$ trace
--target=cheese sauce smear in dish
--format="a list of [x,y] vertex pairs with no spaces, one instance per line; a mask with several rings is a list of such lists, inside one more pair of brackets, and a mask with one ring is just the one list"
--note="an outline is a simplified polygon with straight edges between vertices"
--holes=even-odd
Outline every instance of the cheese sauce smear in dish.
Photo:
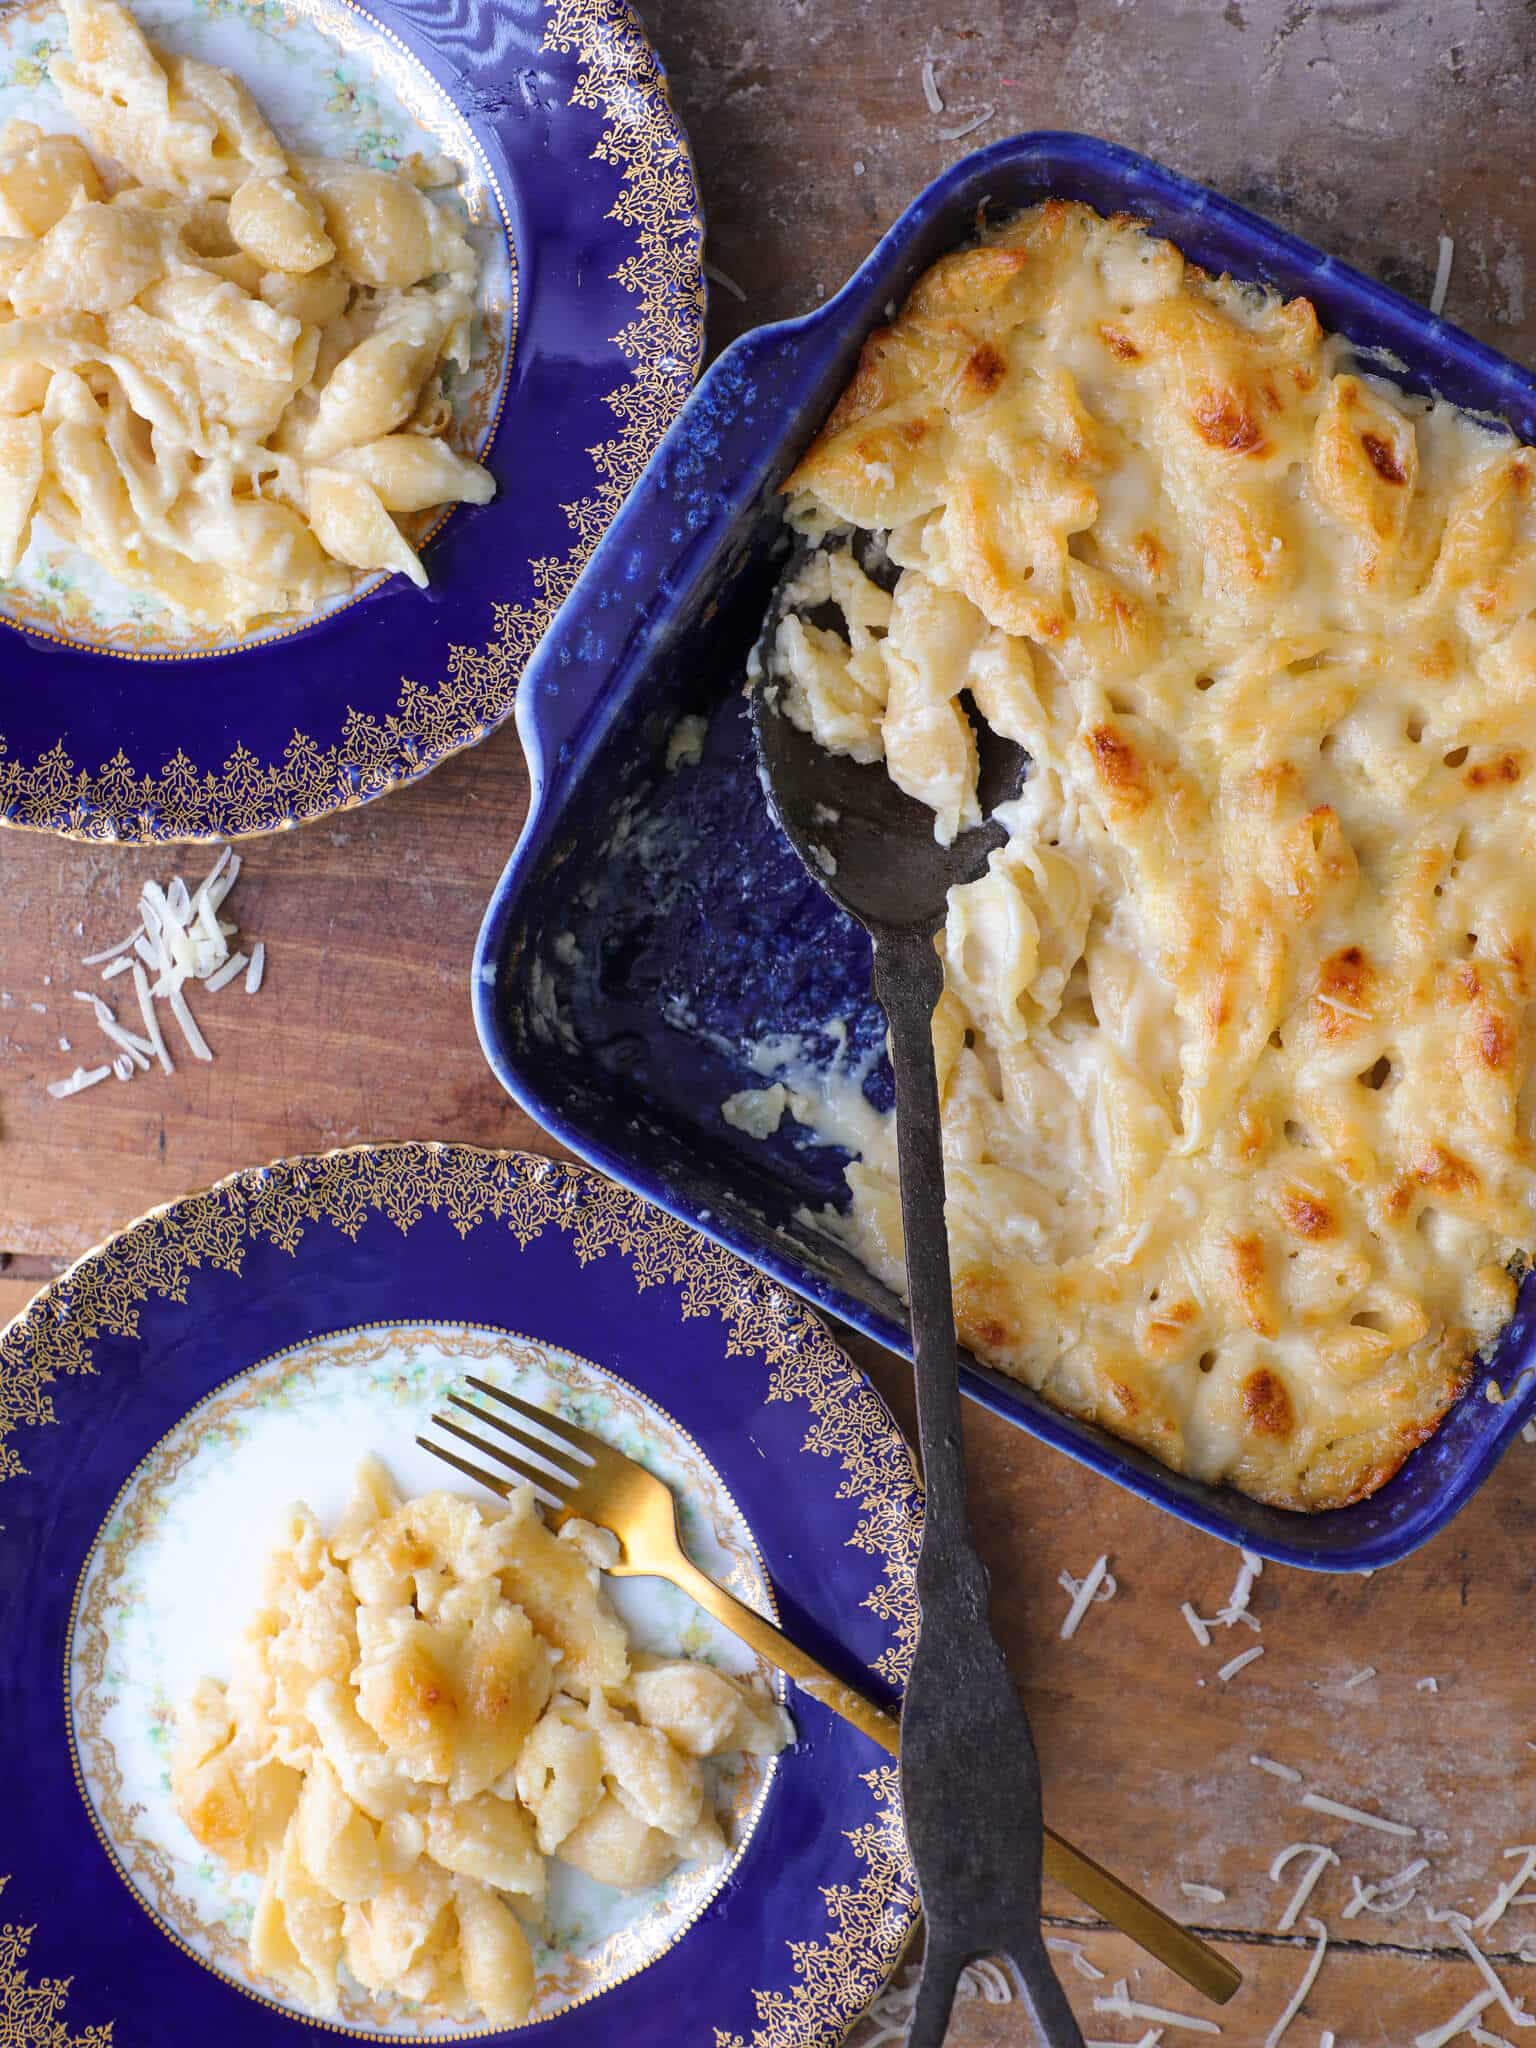
[[[987,876],[951,894],[936,1026],[958,1326],[975,1355],[1190,1473],[1290,1508],[1332,1508],[1371,1493],[1431,1433],[1510,1314],[1533,1221],[1529,1015],[1536,971],[1536,454],[1465,414],[1364,373],[1306,303],[1207,275],[1133,221],[1049,201],[931,268],[891,325],[872,334],[834,415],[785,485],[788,521],[808,547],[763,664],[796,719],[828,747],[874,762],[930,807],[941,839],[978,821],[975,741],[964,703],[1026,749],[1033,765]],[[835,1222],[868,1266],[899,1291],[903,1258],[892,1140],[849,1081],[787,1074],[795,1114],[832,1136],[858,1111],[851,1212]]]

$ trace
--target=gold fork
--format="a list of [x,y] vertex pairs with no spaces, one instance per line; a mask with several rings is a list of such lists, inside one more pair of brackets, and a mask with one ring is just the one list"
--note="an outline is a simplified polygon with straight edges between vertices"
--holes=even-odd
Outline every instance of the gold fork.
[[[710,1579],[684,1552],[678,1535],[675,1500],[669,1488],[645,1468],[588,1432],[480,1378],[466,1374],[467,1385],[522,1420],[516,1421],[451,1392],[447,1402],[517,1446],[523,1457],[437,1413],[434,1425],[515,1475],[511,1481],[420,1435],[417,1444],[464,1475],[505,1498],[519,1481],[533,1486],[555,1527],[577,1517],[609,1530],[621,1545],[614,1576],[655,1576],[671,1582],[813,1698],[859,1729],[892,1756],[900,1749],[898,1721],[836,1677],[776,1627]],[[1047,1828],[1043,1866],[1055,1880],[1201,1993],[1221,2004],[1230,1999],[1243,1981],[1230,1962],[1107,1870]]]

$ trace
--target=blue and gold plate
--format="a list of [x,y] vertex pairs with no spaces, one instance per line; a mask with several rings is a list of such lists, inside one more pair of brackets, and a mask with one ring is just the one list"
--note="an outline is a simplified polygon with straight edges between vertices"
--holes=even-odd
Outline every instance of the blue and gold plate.
[[[448,159],[482,274],[470,368],[453,383],[450,441],[492,469],[498,493],[486,507],[459,507],[427,529],[423,556],[431,588],[365,575],[322,615],[221,637],[122,587],[39,523],[15,578],[0,584],[0,821],[84,838],[146,842],[268,833],[364,801],[410,781],[485,736],[509,714],[522,666],[691,386],[703,349],[702,221],[689,151],[659,64],[627,0],[128,0],[137,21],[161,45],[237,71],[289,147],[394,168],[415,158]],[[48,68],[68,39],[61,0],[0,0],[0,118],[71,127]]]
[[[287,2039],[510,2039],[348,1993],[328,2020],[310,2019],[249,1967],[245,1948],[256,1887],[210,1860],[177,1819],[168,1790],[174,1704],[202,1675],[227,1676],[235,1638],[257,1604],[262,1562],[297,1497],[330,1521],[364,1452],[379,1455],[412,1493],[444,1482],[412,1439],[443,1392],[466,1369],[491,1377],[599,1432],[669,1480],[696,1559],[856,1683],[890,1701],[901,1687],[916,1625],[912,1573],[920,1510],[910,1455],[881,1401],[819,1323],[785,1290],[644,1201],[583,1168],[522,1155],[403,1144],[295,1160],[241,1175],[148,1216],[51,1284],[0,1337],[0,1980],[0,2013],[20,2017],[15,2048],[272,2044]],[[729,1853],[627,1898],[555,1868],[533,2017],[518,2033],[574,2048],[624,2041],[626,2048],[819,2048],[839,2040],[893,1968],[917,1911],[890,1759],[812,1700],[788,1694],[798,1739],[779,1759],[737,1759],[714,1783]],[[637,1643],[750,1672],[753,1660],[672,1589],[628,1580],[613,1588]]]

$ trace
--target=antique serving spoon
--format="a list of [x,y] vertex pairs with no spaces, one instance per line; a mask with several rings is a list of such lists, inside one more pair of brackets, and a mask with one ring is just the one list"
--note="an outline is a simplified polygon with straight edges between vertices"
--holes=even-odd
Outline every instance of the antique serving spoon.
[[[922,1897],[927,1941],[909,2048],[940,2048],[962,1968],[982,1953],[1011,1959],[1048,2048],[1082,2048],[1082,2036],[1048,1959],[1041,1930],[1043,1823],[1039,1766],[1027,1717],[988,1619],[988,1575],[976,1551],[968,1515],[937,1082],[930,1027],[944,977],[934,943],[952,886],[977,879],[1006,835],[990,813],[1020,787],[1027,763],[1021,750],[978,724],[982,823],[943,848],[934,838],[932,812],[896,787],[883,766],[829,753],[784,715],[779,685],[762,677],[752,691],[751,712],[761,774],[774,816],[814,879],[871,935],[875,992],[888,1022],[896,1093],[899,1172],[926,1510],[917,1573],[920,1631],[900,1721],[900,1771],[905,1827]],[[765,650],[783,605],[770,615]]]

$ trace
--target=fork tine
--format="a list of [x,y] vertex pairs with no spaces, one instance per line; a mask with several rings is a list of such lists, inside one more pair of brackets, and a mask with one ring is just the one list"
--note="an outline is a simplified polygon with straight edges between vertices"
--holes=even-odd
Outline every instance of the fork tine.
[[572,1449],[593,1460],[603,1447],[586,1431],[504,1389],[467,1373],[464,1378],[469,1385],[520,1414],[527,1420],[546,1430]]
[[543,1494],[555,1505],[563,1507],[566,1489],[562,1484],[560,1475],[541,1470],[513,1456],[496,1445],[486,1443],[445,1416],[436,1413],[432,1419],[434,1425],[441,1428],[513,1472]]
[[474,1481],[485,1486],[504,1499],[511,1491],[511,1483],[462,1459],[453,1452],[419,1434],[414,1440],[420,1447]]
[[567,1469],[573,1458],[558,1445],[552,1445],[536,1437],[530,1432],[489,1411],[479,1404],[470,1402],[450,1392],[446,1398],[452,1405],[473,1416],[476,1420],[508,1437],[522,1449],[547,1460],[559,1478],[573,1484],[579,1482],[589,1468]]

